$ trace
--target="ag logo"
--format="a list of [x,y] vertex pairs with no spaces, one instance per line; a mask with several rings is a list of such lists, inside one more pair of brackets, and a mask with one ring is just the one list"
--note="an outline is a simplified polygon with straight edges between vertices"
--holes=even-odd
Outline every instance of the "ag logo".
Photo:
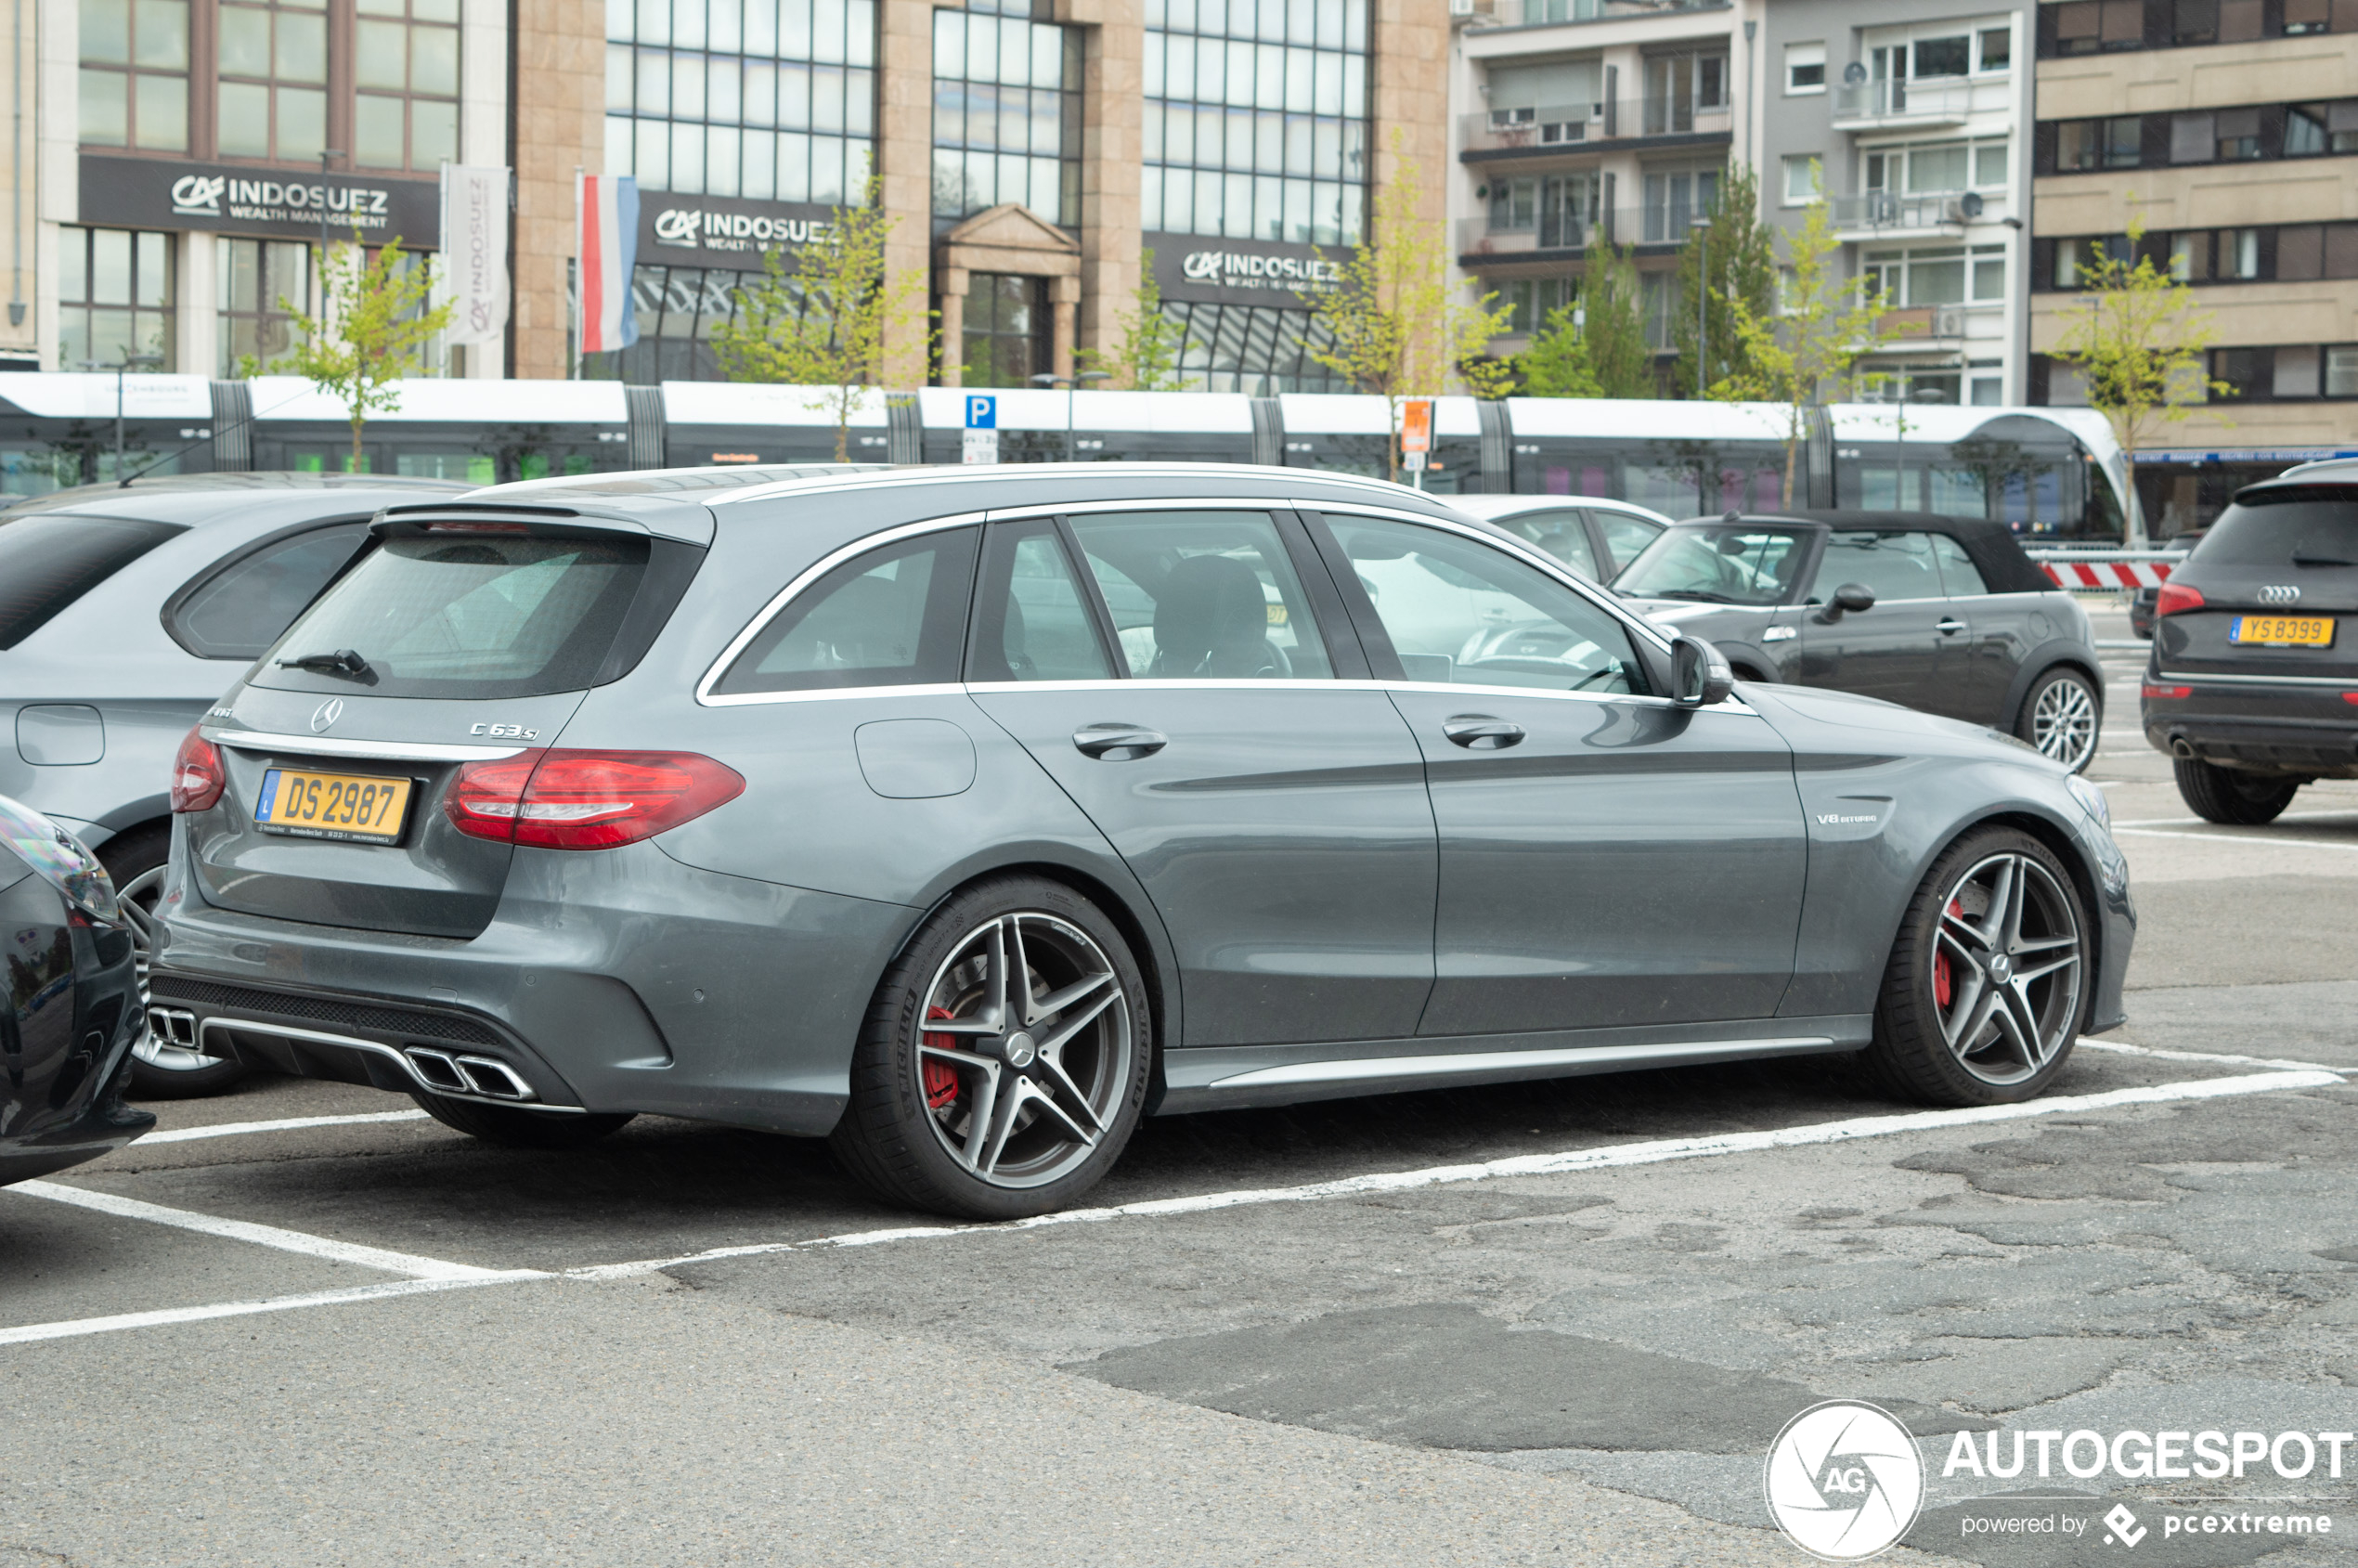
[[1763,1480],[1769,1511],[1780,1528],[1802,1549],[1825,1561],[1848,1562],[1874,1556],[1898,1541],[1913,1524],[1922,1502],[1924,1484],[1923,1465],[1911,1436],[1898,1420],[1877,1406],[1855,1401],[1831,1401],[1808,1408],[1788,1423],[1770,1448]]
[[344,706],[341,698],[331,698],[319,706],[311,717],[309,723],[313,733],[323,732],[336,722],[343,710]]

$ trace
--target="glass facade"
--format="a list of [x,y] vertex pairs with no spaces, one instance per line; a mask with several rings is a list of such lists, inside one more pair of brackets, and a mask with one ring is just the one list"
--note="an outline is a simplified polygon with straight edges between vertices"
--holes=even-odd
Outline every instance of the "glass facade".
[[360,167],[435,171],[442,162],[457,160],[460,80],[460,0],[358,0],[354,56],[356,88],[353,137],[354,162]]
[[79,87],[80,141],[85,145],[179,152],[188,149],[189,13],[187,0],[82,0],[79,9],[80,59]]
[[1368,171],[1367,0],[1146,0],[1143,227],[1152,231],[1355,246],[1363,233]]
[[977,387],[1023,387],[1030,376],[1048,369],[1048,316],[1044,279],[1026,276],[972,274],[963,314],[963,385]]
[[634,175],[643,189],[832,205],[858,198],[870,167],[874,129],[875,14],[874,0],[607,0],[607,101],[605,173]]
[[170,371],[175,365],[173,236],[164,233],[60,226],[58,232],[59,369],[112,369],[128,354],[160,355],[162,363],[139,369]]
[[1272,396],[1283,393],[1341,393],[1355,390],[1311,357],[1310,348],[1320,333],[1314,316],[1306,309],[1230,304],[1164,302],[1163,312],[1185,330],[1178,369],[1191,389]]
[[308,304],[311,247],[301,241],[276,241],[222,237],[215,240],[218,281],[218,356],[214,374],[224,378],[235,377],[249,356],[258,367],[267,367],[292,349],[292,317],[280,302],[304,309]]
[[932,213],[937,228],[1004,202],[1020,202],[1038,216],[1069,227],[1079,222],[1082,32],[1030,19],[1029,0],[975,0],[967,11],[943,9],[934,12]]
[[223,157],[316,162],[328,143],[328,99],[329,18],[324,0],[288,0],[282,5],[222,5],[218,11],[217,149]]

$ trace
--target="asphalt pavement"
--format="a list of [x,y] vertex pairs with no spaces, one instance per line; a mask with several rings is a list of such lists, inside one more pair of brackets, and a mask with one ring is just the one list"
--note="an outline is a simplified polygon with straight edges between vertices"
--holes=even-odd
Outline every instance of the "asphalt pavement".
[[[374,1092],[271,1078],[218,1099],[162,1104],[158,1135],[51,1182],[0,1193],[0,1566],[225,1563],[1802,1563],[1762,1500],[1763,1454],[1789,1419],[1820,1399],[1873,1400],[1918,1439],[1931,1490],[1897,1561],[2344,1563],[2358,1531],[2358,1448],[2292,1480],[2260,1463],[2222,1481],[1975,1475],[1954,1454],[2007,1452],[2019,1433],[2358,1430],[2357,1030],[2358,784],[2317,784],[2269,829],[2222,829],[2192,820],[2134,725],[2137,650],[2111,654],[2108,734],[2092,772],[2111,799],[2142,919],[2126,1030],[2082,1044],[2050,1097],[2001,1118],[1917,1111],[1882,1098],[1832,1058],[1646,1073],[1153,1121],[1085,1212],[1024,1226],[960,1227],[878,1207],[836,1172],[820,1146],[648,1118],[587,1152],[532,1154],[473,1144]],[[2164,1525],[2251,1510],[2336,1516],[2331,1536]],[[2107,1545],[2116,1504],[2142,1520]]]

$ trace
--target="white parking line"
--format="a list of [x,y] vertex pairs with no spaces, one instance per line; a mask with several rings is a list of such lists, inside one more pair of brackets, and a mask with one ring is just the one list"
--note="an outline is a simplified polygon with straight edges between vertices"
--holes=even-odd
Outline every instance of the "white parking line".
[[2183,1051],[2082,1038],[2076,1043],[2076,1049],[2139,1056],[2170,1060],[2263,1067],[2279,1069],[2317,1070],[2344,1074],[2351,1070],[2303,1060],[2269,1058],[2240,1055]]
[[429,1120],[428,1113],[421,1109],[396,1111],[297,1118],[260,1121],[238,1122],[149,1133],[137,1140],[137,1147],[176,1142],[332,1126]]
[[[1205,1212],[1230,1208],[1326,1199],[1517,1177],[1613,1169],[1781,1148],[1820,1146],[1959,1126],[1991,1124],[2096,1110],[2334,1086],[2347,1082],[2338,1070],[2311,1069],[2170,1083],[2008,1105],[1859,1118],[1790,1128],[1627,1144],[1400,1173],[1385,1173],[1283,1188],[1240,1190],[1061,1212],[1007,1224],[893,1227],[791,1242],[741,1245],[673,1257],[551,1272],[538,1270],[496,1271],[343,1243],[292,1231],[205,1216],[42,1181],[3,1189],[290,1251],[416,1275],[400,1282],[280,1297],[0,1328],[0,1345],[382,1299],[423,1291],[552,1279],[603,1281],[639,1276],[682,1264],[732,1258]],[[2247,1058],[2109,1044],[2100,1049],[2184,1059],[2239,1063]]]
[[820,1248],[868,1246],[905,1240],[1201,1212],[1244,1206],[1308,1201],[1515,1177],[1620,1168],[1707,1157],[1846,1142],[1901,1134],[2118,1108],[2338,1085],[2346,1081],[2339,1072],[2320,1069],[2179,1082],[2003,1105],[1854,1119],[1788,1128],[1628,1144],[1409,1172],[1378,1173],[1287,1188],[1241,1190],[1095,1209],[1075,1210],[1000,1225],[902,1227],[784,1243],[720,1249],[680,1257],[567,1270],[570,1279],[617,1279],[696,1262]]
[[211,1216],[46,1181],[27,1181],[0,1191],[47,1199],[126,1218],[136,1219],[331,1261],[406,1275],[421,1280],[489,1280],[539,1276],[533,1271],[499,1271],[334,1240],[292,1230]]

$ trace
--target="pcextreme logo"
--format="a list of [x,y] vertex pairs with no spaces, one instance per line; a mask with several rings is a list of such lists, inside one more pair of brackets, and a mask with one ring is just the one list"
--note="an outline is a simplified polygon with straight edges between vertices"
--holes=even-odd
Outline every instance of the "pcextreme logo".
[[1923,1501],[1925,1474],[1912,1437],[1899,1421],[1879,1407],[1858,1401],[1828,1401],[1807,1409],[1787,1424],[1769,1449],[1763,1479],[1768,1506],[1779,1528],[1802,1549],[1826,1562],[1854,1562],[1876,1555],[1898,1541],[1914,1523]]

